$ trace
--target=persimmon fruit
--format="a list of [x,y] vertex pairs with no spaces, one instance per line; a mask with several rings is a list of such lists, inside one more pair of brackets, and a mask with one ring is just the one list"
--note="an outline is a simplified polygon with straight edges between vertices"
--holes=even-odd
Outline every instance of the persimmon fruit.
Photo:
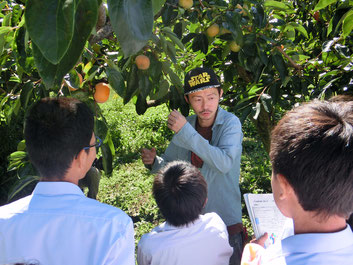
[[179,0],[179,6],[180,6],[185,9],[190,9],[193,5],[193,0]]
[[216,24],[214,24],[207,28],[206,32],[209,37],[215,37],[220,31],[219,25],[215,23]]
[[137,64],[138,69],[143,70],[147,70],[150,66],[150,60],[147,56],[143,55],[138,55],[135,60],[136,66]]
[[102,82],[95,84],[94,100],[98,103],[103,103],[107,101],[109,97],[110,93],[110,88],[108,84],[103,82]]
[[242,47],[235,42],[236,41],[231,41],[229,44],[230,49],[234,52],[239,52],[239,51],[241,48]]

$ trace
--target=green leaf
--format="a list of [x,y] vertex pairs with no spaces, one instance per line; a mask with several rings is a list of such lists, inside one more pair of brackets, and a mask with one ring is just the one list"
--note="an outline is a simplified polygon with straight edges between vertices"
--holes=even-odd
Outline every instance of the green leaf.
[[12,8],[12,12],[11,23],[13,25],[17,25],[22,15],[22,9],[20,5],[16,5]]
[[292,23],[287,24],[291,26],[298,31],[307,38],[308,38],[308,34],[305,28],[301,25],[294,22],[290,22]]
[[96,24],[98,13],[97,0],[80,0],[77,9],[75,16],[75,26],[73,38],[69,48],[59,64],[55,65],[46,60],[35,43],[32,43],[35,62],[38,71],[46,87],[51,88],[60,86],[63,78],[74,66],[77,62],[81,55],[87,40],[90,35],[93,28]]
[[113,90],[121,97],[123,98],[124,97],[125,87],[124,79],[121,73],[116,69],[111,67],[107,67],[106,70],[108,81]]
[[25,27],[21,27],[16,30],[15,37],[13,44],[13,51],[16,58],[16,60],[19,66],[29,75],[30,75],[33,70],[34,66],[34,59],[30,49],[27,49],[27,44],[26,42],[28,41],[26,37],[27,36]]
[[136,111],[137,114],[139,115],[143,115],[146,111],[148,107],[147,104],[145,96],[144,98],[140,93],[137,98],[137,101],[135,105]]
[[173,6],[173,5],[168,4],[164,6],[162,10],[162,20],[163,22],[166,26],[170,25],[173,20],[178,16],[178,7]]
[[138,71],[138,78],[139,96],[140,94],[142,98],[146,99],[146,98],[150,93],[153,87],[151,82],[149,79],[148,75],[147,75],[141,71]]
[[320,0],[315,7],[313,11],[316,11],[324,8],[332,4],[337,2],[339,0]]
[[74,32],[74,24],[79,21],[75,21],[75,1],[69,0],[28,0],[26,6],[25,14],[26,26],[32,40],[37,46],[44,57],[52,64],[57,64],[63,57],[69,48]]
[[181,41],[174,32],[173,33],[169,27],[164,27],[163,29],[162,27],[162,32],[172,40],[180,49],[184,50],[185,48],[182,42]]
[[151,38],[153,26],[153,15],[152,0],[108,0],[108,8],[112,26],[126,58],[136,53],[144,47],[149,39]]
[[166,51],[168,55],[171,59],[173,63],[177,63],[176,56],[176,51],[175,47],[173,43],[169,41],[167,41],[167,51]]
[[287,68],[282,56],[282,55],[279,54],[277,53],[273,55],[272,56],[272,61],[277,71],[279,72],[282,83],[285,81],[287,74]]
[[152,0],[153,12],[154,15],[156,15],[161,9],[164,4],[165,4],[166,0]]
[[21,160],[25,158],[26,158],[27,154],[27,152],[21,151],[16,151],[12,153],[8,156],[8,160],[10,161]]
[[286,11],[290,9],[286,4],[281,2],[275,1],[265,1],[264,3],[264,7],[273,9],[278,10]]
[[95,122],[95,130],[94,128],[95,135],[96,135],[102,139],[104,141],[107,135],[108,129],[106,122],[97,119]]
[[123,99],[124,104],[127,104],[136,93],[138,90],[138,70],[136,64],[132,64],[132,66],[129,75],[128,75],[126,92],[124,96],[124,101]]
[[16,182],[15,186],[11,189],[8,195],[8,201],[10,201],[19,193],[26,187],[30,184],[34,182],[39,181],[39,177],[38,176],[34,176],[30,175],[26,177],[21,179],[17,182]]
[[248,94],[249,96],[257,94],[257,92],[263,89],[262,87],[258,87],[257,85],[253,85],[248,92]]
[[9,13],[3,18],[2,22],[2,26],[11,26],[11,18],[12,14],[10,13]]
[[207,54],[208,50],[208,45],[209,45],[207,36],[205,34],[201,33],[196,36],[193,41],[192,46],[193,51],[195,52],[200,50],[202,53]]
[[4,0],[3,2],[0,2],[0,11],[2,11],[2,10],[6,5],[7,4]]
[[103,168],[106,174],[108,175],[112,173],[113,167],[112,169],[113,156],[110,148],[109,145],[104,143],[104,144],[101,145],[102,155]]
[[353,29],[353,9],[351,9],[351,10],[347,12],[343,21],[343,25],[342,27],[343,31],[343,35],[345,39],[352,31]]
[[21,140],[18,144],[17,147],[17,151],[25,151],[26,147],[25,140]]
[[258,28],[262,28],[266,26],[267,23],[266,18],[263,7],[259,4],[257,4],[256,7],[255,7],[251,9],[254,17],[254,23]]
[[171,83],[174,84],[180,93],[183,94],[182,90],[183,86],[181,81],[179,77],[174,72],[170,67],[170,64],[166,62],[162,62],[162,68],[164,72],[168,74],[171,80]]
[[150,95],[150,99],[153,100],[157,100],[162,98],[168,94],[169,84],[167,80],[163,79],[160,83],[159,85],[159,89],[154,94]]
[[21,94],[20,95],[20,99],[22,108],[26,109],[29,101],[33,94],[32,92],[33,92],[34,87],[32,82],[27,82],[22,88]]
[[14,29],[13,27],[5,26],[1,26],[0,29],[0,36],[3,35],[4,35],[13,30]]

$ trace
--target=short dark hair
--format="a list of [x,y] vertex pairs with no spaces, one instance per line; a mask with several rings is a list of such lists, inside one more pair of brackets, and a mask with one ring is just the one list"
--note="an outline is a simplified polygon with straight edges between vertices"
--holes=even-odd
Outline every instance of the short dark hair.
[[88,146],[92,137],[94,125],[94,119],[92,111],[85,104],[78,100],[73,98],[60,97],[58,98],[44,98],[35,103],[29,112],[25,120],[24,134],[29,158],[32,163],[38,171],[41,177],[49,178],[63,178],[71,165],[74,158],[85,146]]
[[353,209],[353,102],[340,103],[314,100],[290,111],[282,118],[272,132],[270,156],[274,175],[282,174],[293,188],[303,209],[307,211],[313,211],[322,216],[336,215],[347,218]]
[[165,218],[167,222],[175,226],[181,226],[186,225],[196,220],[201,213],[207,198],[207,184],[204,178],[198,169],[188,162],[182,161],[175,161],[169,163],[159,171],[154,180],[153,187],[153,194],[157,204],[162,214]]

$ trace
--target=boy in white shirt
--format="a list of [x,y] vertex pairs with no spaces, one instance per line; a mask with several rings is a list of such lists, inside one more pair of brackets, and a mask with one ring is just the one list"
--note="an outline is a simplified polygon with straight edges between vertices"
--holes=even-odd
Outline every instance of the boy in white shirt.
[[201,264],[205,265],[224,264],[229,264],[229,259],[233,252],[228,242],[228,237],[227,228],[219,216],[215,213],[200,214],[207,200],[207,184],[205,180],[198,169],[189,163],[181,161],[175,161],[168,164],[159,172],[155,178],[153,186],[153,194],[160,210],[166,221],[141,238],[138,247],[137,260],[139,265],[152,264],[173,264],[188,265]]

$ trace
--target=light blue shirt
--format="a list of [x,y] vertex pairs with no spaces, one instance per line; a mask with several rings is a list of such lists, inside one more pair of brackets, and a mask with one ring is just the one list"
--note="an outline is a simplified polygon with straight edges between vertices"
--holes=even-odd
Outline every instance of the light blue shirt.
[[78,186],[68,182],[39,182],[31,195],[7,205],[0,207],[0,264],[4,264],[37,260],[40,265],[82,265],[121,264],[134,265],[134,235],[132,219],[119,209],[88,198],[84,195]]
[[349,225],[344,230],[334,233],[320,233],[298,234],[284,239],[266,249],[263,255],[261,264],[265,265],[312,265],[316,264],[325,265],[353,265],[353,234]]
[[239,119],[234,115],[226,111],[219,107],[215,121],[212,127],[212,138],[210,142],[201,136],[195,129],[197,115],[187,117],[187,122],[178,133],[175,134],[171,142],[165,152],[161,157],[157,156],[152,167],[152,172],[155,172],[168,162],[178,160],[191,161],[191,152],[193,152],[201,158],[204,162],[200,170],[207,182],[208,186],[208,200],[203,213],[215,212],[219,215],[227,226],[242,222],[241,197],[239,185],[240,163],[242,148],[242,140],[243,136]]

